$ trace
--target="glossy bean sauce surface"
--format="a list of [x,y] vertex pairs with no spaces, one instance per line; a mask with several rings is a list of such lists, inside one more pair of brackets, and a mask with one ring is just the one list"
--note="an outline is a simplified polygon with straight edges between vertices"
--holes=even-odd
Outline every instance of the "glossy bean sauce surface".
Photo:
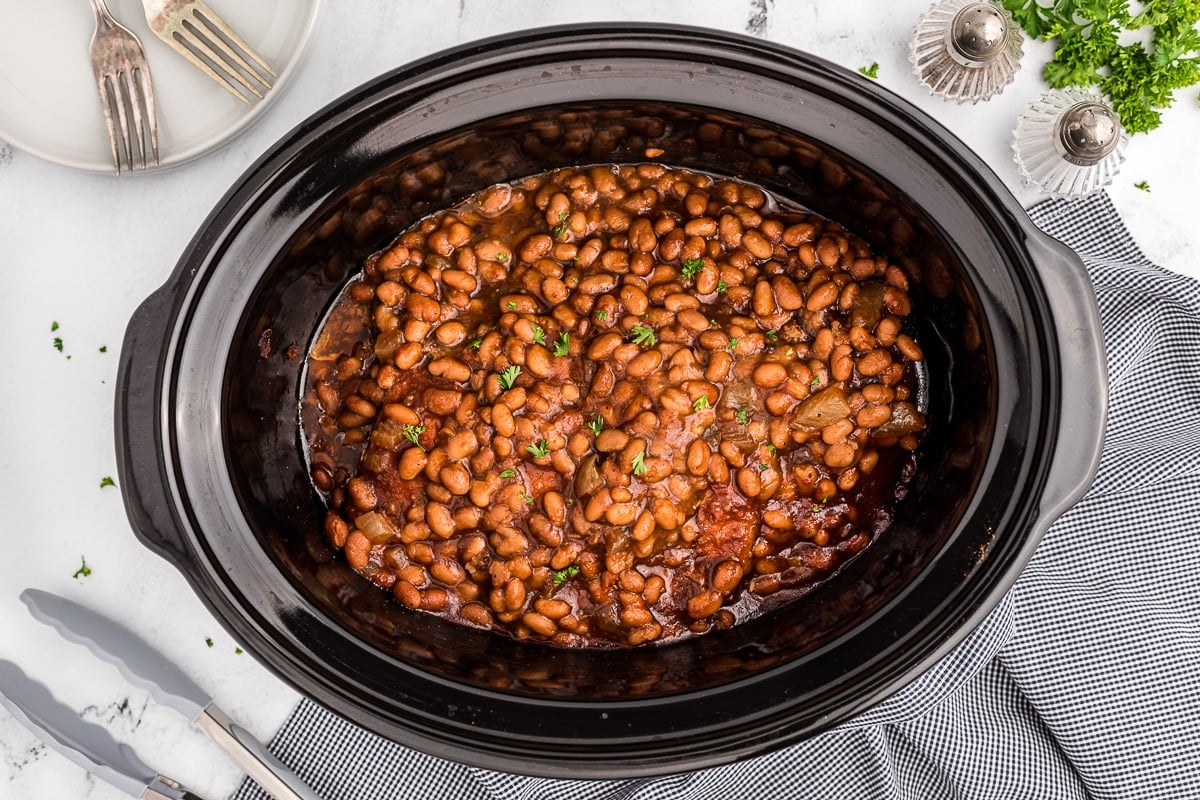
[[911,311],[906,274],[835,223],[784,205],[750,184],[643,163],[566,169],[487,189],[455,207],[422,220],[372,257],[334,306],[308,355],[301,413],[313,483],[328,503],[325,532],[350,565],[406,605],[468,624],[567,647],[640,645],[727,627],[813,588],[885,530],[912,474],[924,418],[917,404],[917,379],[923,354],[903,323]]

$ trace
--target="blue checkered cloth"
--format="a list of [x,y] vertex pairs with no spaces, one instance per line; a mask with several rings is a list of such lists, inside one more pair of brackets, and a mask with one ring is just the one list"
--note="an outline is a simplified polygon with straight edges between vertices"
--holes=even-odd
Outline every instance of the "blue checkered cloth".
[[[1200,283],[1153,266],[1135,246],[1106,195],[1075,201],[1047,201],[1029,210],[1036,224],[1080,253],[1098,295],[1109,371],[1110,415],[1099,474],[1087,495],[1052,527],[1006,599],[957,649],[907,688],[851,721],[805,742],[742,763],[667,777],[622,781],[551,780],[486,771],[434,758],[382,739],[307,701],[295,708],[270,747],[326,800],[455,799],[470,800],[653,800],[771,798],[894,800],[1111,800],[1200,798]],[[268,796],[247,780],[233,800],[263,800]]]

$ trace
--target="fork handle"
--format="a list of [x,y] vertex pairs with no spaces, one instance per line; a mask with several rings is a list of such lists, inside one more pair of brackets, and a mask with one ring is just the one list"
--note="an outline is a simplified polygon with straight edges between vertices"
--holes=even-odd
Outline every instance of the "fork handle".
[[96,19],[97,25],[114,24],[115,21],[103,0],[89,0],[93,9]]

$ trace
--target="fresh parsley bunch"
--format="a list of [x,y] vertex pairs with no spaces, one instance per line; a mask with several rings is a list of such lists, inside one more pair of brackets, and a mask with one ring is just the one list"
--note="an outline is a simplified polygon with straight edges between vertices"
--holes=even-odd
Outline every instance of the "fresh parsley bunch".
[[[1200,0],[1143,0],[1139,14],[1131,11],[1130,0],[1054,0],[1047,6],[1044,0],[1003,0],[1003,4],[1032,38],[1058,41],[1054,57],[1044,68],[1044,79],[1056,88],[1097,84],[1109,99],[1123,126],[1131,133],[1150,131],[1161,124],[1161,110],[1171,106],[1175,90],[1200,84]],[[1149,27],[1153,30],[1148,47],[1139,42],[1120,44],[1121,34]]]

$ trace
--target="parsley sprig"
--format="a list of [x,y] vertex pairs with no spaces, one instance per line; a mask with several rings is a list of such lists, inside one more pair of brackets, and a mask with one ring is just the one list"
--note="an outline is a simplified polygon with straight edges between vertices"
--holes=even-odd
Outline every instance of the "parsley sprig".
[[568,332],[562,332],[554,344],[554,356],[561,357],[569,355],[570,349],[570,337]]
[[647,474],[648,468],[645,463],[645,454],[644,450],[638,452],[633,458],[631,464],[633,474],[639,476]]
[[700,272],[704,265],[703,259],[699,258],[692,258],[682,260],[681,276],[686,280],[691,280]]
[[547,456],[549,453],[549,444],[547,440],[543,439],[533,444],[529,445],[525,449],[535,458],[541,458]]
[[511,389],[514,385],[518,376],[521,374],[521,367],[518,365],[510,365],[498,373],[498,381],[502,389],[507,390]]
[[639,324],[632,327],[631,332],[634,342],[639,345],[653,346],[656,342],[655,330],[648,326]]
[[573,564],[561,570],[555,570],[552,574],[552,579],[553,583],[556,587],[561,585],[571,578],[579,574],[580,568],[577,564]]
[[[1200,83],[1200,0],[1143,0],[1140,14],[1131,14],[1129,0],[1056,0],[1048,6],[1037,0],[1003,0],[1003,5],[1013,14],[1016,21],[1034,38],[1056,42],[1055,57],[1044,66],[1043,77],[1054,87],[1098,85],[1111,103],[1126,130],[1132,133],[1151,131],[1161,124],[1161,110],[1171,106],[1176,90]],[[1128,32],[1151,28],[1148,47],[1137,41],[1121,45]]]
[[425,449],[419,442],[419,437],[426,431],[426,426],[422,425],[405,424],[402,431],[403,435],[407,440],[416,445],[423,450]]

